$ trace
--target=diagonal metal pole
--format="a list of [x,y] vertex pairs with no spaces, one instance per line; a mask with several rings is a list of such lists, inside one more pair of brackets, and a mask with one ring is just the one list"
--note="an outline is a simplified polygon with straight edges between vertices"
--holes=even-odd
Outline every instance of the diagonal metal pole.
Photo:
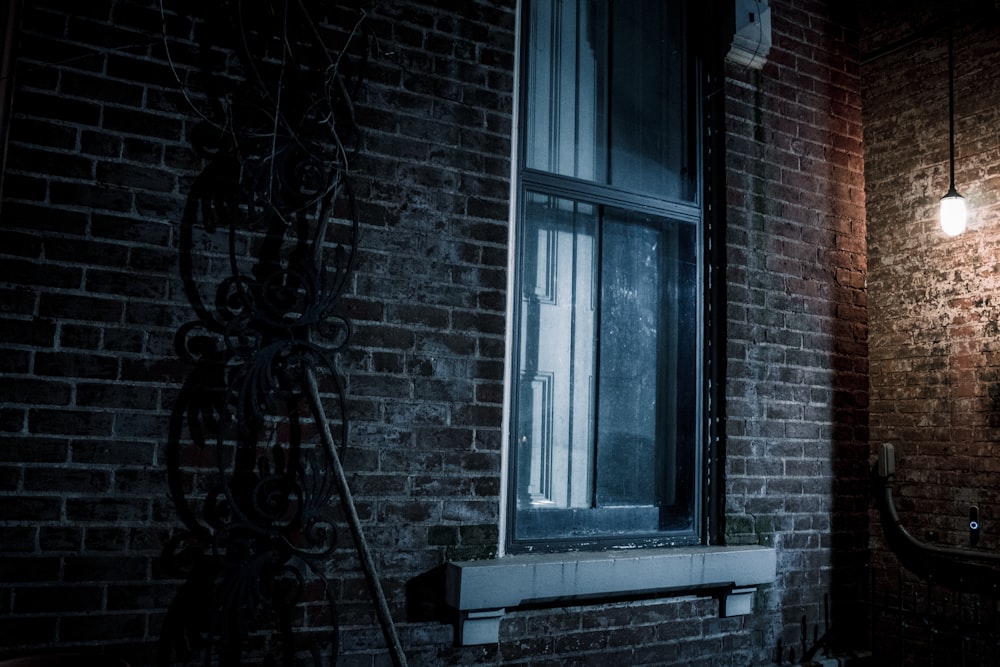
[[389,647],[394,667],[407,667],[406,658],[397,634],[395,625],[385,597],[371,553],[366,541],[354,503],[352,494],[344,471],[321,399],[315,372],[310,366],[305,371],[309,393],[309,397],[325,448],[333,467],[336,482],[342,505],[364,569],[366,580],[373,598],[383,634]]

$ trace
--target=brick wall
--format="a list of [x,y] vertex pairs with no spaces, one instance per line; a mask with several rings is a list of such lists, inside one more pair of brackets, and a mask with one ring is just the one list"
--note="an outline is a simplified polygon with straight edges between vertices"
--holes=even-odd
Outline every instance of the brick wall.
[[[993,6],[977,5],[951,19],[947,3],[926,2],[907,7],[905,13],[890,8],[868,12],[863,67],[871,309],[871,444],[893,443],[897,456],[895,495],[903,523],[916,538],[951,546],[969,546],[969,506],[981,508],[980,548],[995,550],[1000,544],[996,527],[1000,466],[997,462],[997,328],[1000,276],[995,253],[1000,238],[994,222],[1000,207],[998,115],[1000,42],[1000,17]],[[949,185],[947,25],[955,19],[955,181],[969,208],[969,228],[964,234],[950,239],[939,228],[938,205]],[[893,584],[900,561],[886,552],[877,521],[873,531],[874,560]]]
[[727,88],[729,361],[727,393],[727,531],[730,541],[747,537],[779,548],[779,582],[762,602],[776,613],[763,630],[768,641],[784,646],[783,660],[802,655],[804,627],[811,647],[814,631],[829,622],[836,642],[863,644],[855,598],[865,555],[867,528],[867,318],[863,152],[856,35],[850,10],[816,2],[772,5],[776,43],[761,74],[730,65]]
[[[866,258],[859,87],[853,18],[823,2],[773,3],[775,45],[762,72],[729,65],[726,82],[728,299],[726,539],[732,543],[765,543],[779,549],[779,581],[759,593],[752,616],[720,619],[714,600],[667,599],[512,612],[505,617],[499,646],[455,648],[452,628],[435,608],[433,571],[446,560],[492,556],[498,544],[508,202],[515,21],[513,2],[471,2],[458,11],[446,2],[381,2],[367,18],[369,66],[356,102],[362,149],[350,162],[361,223],[359,253],[346,301],[354,326],[351,346],[338,358],[346,380],[353,434],[344,462],[410,664],[764,664],[800,657],[827,620],[828,595],[835,615],[844,609],[867,542]],[[58,0],[26,0],[9,157],[3,195],[3,383],[2,388],[0,644],[7,652],[80,645],[125,654],[135,665],[146,664],[180,582],[163,572],[160,552],[182,525],[169,496],[165,466],[173,412],[192,370],[174,348],[178,330],[196,317],[181,265],[185,205],[205,162],[192,143],[200,119],[179,91],[176,76],[187,82],[196,105],[202,57],[225,69],[225,40],[207,28],[198,3],[166,3],[174,69],[164,55],[159,4],[142,0],[95,0],[67,10]],[[342,664],[385,664],[385,647],[348,533],[344,526],[328,571],[340,609]],[[227,273],[224,233],[199,230],[192,244],[197,289],[207,295]],[[192,463],[185,489],[199,489],[199,471]]]
[[[979,503],[990,518],[1000,489],[994,479],[1000,468],[992,462],[998,427],[995,383],[999,359],[994,355],[1000,277],[993,253],[1000,238],[990,224],[998,209],[997,172],[996,100],[1000,99],[1000,77],[994,74],[999,55],[995,19],[979,26],[965,21],[955,27],[955,73],[956,187],[967,199],[970,226],[965,234],[949,239],[939,230],[938,201],[949,186],[947,32],[916,21],[902,37],[891,33],[869,46],[873,55],[866,66],[865,86],[869,197],[872,312],[872,443],[894,442],[899,459],[901,493],[908,518],[952,543],[967,541],[968,505]],[[890,39],[907,40],[899,50],[882,53]],[[997,545],[997,532],[983,531],[984,544]]]
[[147,81],[133,79],[155,42],[152,6],[144,25],[133,25],[139,8],[115,7],[121,19],[111,26],[111,2],[95,2],[68,17],[62,4],[27,3],[24,12],[14,121],[11,129],[3,207],[3,361],[2,406],[3,544],[0,643],[7,653],[20,647],[46,647],[89,643],[126,644],[150,638],[174,586],[156,575],[158,552],[171,523],[159,454],[180,369],[172,359],[172,324],[183,316],[177,306],[177,265],[170,214],[183,203],[179,182],[189,161],[182,114],[154,110],[155,91],[147,99]]

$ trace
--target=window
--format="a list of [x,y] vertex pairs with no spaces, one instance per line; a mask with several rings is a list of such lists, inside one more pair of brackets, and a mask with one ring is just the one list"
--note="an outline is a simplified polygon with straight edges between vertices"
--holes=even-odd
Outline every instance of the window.
[[525,0],[515,238],[515,286],[510,435],[508,551],[557,550],[644,543],[663,545],[705,543],[707,526],[708,394],[709,268],[701,136],[707,130],[701,110],[699,61],[692,52],[685,3],[659,0]]

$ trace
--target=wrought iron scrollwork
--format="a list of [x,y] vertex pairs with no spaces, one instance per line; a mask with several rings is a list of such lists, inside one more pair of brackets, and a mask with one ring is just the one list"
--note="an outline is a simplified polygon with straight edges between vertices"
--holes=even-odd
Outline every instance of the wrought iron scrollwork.
[[[359,551],[367,551],[339,460],[348,439],[347,399],[335,359],[350,340],[351,326],[343,301],[358,242],[359,219],[348,179],[349,140],[357,131],[351,99],[361,83],[368,46],[363,9],[320,2],[220,0],[203,6],[186,25],[190,34],[202,34],[204,63],[198,75],[170,59],[179,87],[203,120],[192,134],[193,147],[206,166],[191,184],[179,238],[183,286],[199,319],[181,326],[176,337],[178,354],[192,368],[175,404],[167,448],[169,491],[184,528],[173,535],[161,554],[165,572],[186,579],[170,608],[161,635],[161,665],[201,657],[205,664],[240,665],[249,659],[263,665],[291,665],[305,653],[317,664],[336,661],[338,609],[326,572],[337,541],[337,529],[329,514],[331,502],[339,494]],[[192,46],[167,28],[183,20],[161,1],[166,53]],[[364,553],[370,584],[381,597],[370,556]],[[395,645],[397,665],[405,662],[392,629],[385,634]],[[310,641],[296,646],[296,636],[310,634]],[[315,628],[328,629],[317,642]]]

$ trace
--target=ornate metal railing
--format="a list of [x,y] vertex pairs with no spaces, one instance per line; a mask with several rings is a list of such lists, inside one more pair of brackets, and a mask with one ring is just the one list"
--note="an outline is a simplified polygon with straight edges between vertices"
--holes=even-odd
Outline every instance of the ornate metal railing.
[[[191,185],[180,233],[180,264],[184,287],[198,319],[179,327],[177,352],[192,368],[175,404],[167,450],[170,495],[184,528],[175,532],[162,552],[165,572],[186,579],[169,610],[161,636],[161,665],[197,658],[207,664],[293,664],[305,654],[317,665],[337,660],[337,601],[327,577],[338,539],[330,511],[336,494],[360,558],[395,665],[406,664],[340,461],[349,438],[347,401],[336,359],[350,340],[351,324],[343,301],[357,250],[359,220],[349,180],[350,138],[358,134],[352,99],[361,83],[368,49],[364,9],[280,0],[251,3],[221,0],[205,3],[201,17],[180,17],[161,3],[165,48],[180,89],[201,119],[191,143],[206,165]],[[170,54],[197,50],[187,34],[202,35],[200,68],[185,68]],[[169,28],[180,25],[188,30],[172,35]]]

